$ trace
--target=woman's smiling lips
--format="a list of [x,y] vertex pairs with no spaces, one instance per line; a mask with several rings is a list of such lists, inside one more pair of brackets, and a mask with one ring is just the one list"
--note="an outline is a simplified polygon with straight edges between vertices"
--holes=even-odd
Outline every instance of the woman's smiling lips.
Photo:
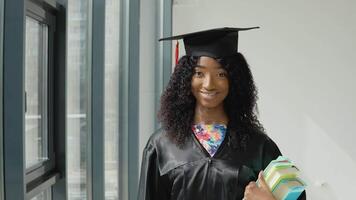
[[219,93],[215,91],[211,92],[204,91],[200,91],[200,92],[204,98],[212,99],[213,98],[219,94]]

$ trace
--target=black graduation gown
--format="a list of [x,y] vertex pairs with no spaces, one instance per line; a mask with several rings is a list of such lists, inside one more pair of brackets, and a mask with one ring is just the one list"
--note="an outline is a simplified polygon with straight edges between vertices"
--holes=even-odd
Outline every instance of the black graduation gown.
[[138,200],[239,200],[243,198],[244,190],[247,184],[251,181],[255,181],[260,170],[262,170],[273,160],[277,158],[281,154],[276,144],[266,135],[262,133],[258,133],[251,135],[246,150],[242,151],[234,148],[231,142],[231,138],[228,130],[224,140],[215,155],[212,158],[193,134],[187,139],[183,147],[179,147],[172,142],[163,131],[159,131],[151,136],[144,150],[143,154],[138,196]]

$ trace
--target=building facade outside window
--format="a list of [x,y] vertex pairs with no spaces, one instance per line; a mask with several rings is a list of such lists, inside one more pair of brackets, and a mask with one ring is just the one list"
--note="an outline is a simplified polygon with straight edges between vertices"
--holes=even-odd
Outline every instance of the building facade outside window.
[[90,66],[91,54],[90,50],[91,46],[91,10],[92,4],[90,0],[68,0],[67,5],[67,58],[66,87],[66,111],[67,117],[66,121],[67,145],[67,182],[68,200],[75,200],[88,199],[90,195],[90,180],[87,178],[90,177],[90,157],[91,153],[90,146],[90,120],[89,116],[90,112],[90,86]]
[[119,112],[119,69],[120,29],[120,6],[121,0],[105,0],[105,7],[105,56],[104,60],[105,64],[104,75],[104,136],[105,159],[104,161],[105,175],[105,200],[119,200],[119,194],[119,160]]
[[52,195],[51,190],[50,188],[42,192],[35,196],[36,197],[31,198],[31,200],[48,200],[52,199]]

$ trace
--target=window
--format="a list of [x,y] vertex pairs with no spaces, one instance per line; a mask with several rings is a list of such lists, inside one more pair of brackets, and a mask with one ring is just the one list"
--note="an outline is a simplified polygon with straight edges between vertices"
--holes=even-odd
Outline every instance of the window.
[[[54,137],[53,126],[53,121],[54,117],[53,110],[53,67],[55,19],[52,10],[42,4],[37,4],[36,1],[26,1],[25,32],[25,50],[24,79],[24,112],[25,162],[26,176],[25,174],[26,192],[26,198],[38,199],[50,199],[50,190],[56,179],[58,177],[55,172],[55,158],[53,138]],[[49,185],[47,181],[52,180]]]
[[52,190],[48,189],[44,191],[35,196],[36,197],[31,198],[31,200],[50,200],[52,195],[51,196],[51,191]]
[[49,135],[48,126],[48,25],[42,23],[28,16],[26,18],[26,38],[25,69],[25,126],[26,168],[30,168],[43,163],[48,160],[48,133]]
[[[140,53],[147,54],[140,51],[139,25],[140,15],[143,11],[150,15],[162,8],[156,3],[151,5],[158,8],[151,13],[141,9],[139,0],[62,0],[0,0],[0,80],[0,115],[4,113],[4,117],[0,121],[0,129],[4,128],[4,133],[0,133],[0,150],[5,149],[0,155],[5,161],[0,160],[0,199],[23,199],[27,200],[62,199],[77,200],[99,198],[105,193],[105,200],[129,199],[136,194],[138,177],[138,153],[139,108],[138,104],[139,96]],[[151,45],[150,53],[150,73],[161,74],[155,67],[158,58],[154,55],[159,51]],[[156,36],[159,32],[157,24],[152,24],[151,28],[142,35]],[[156,92],[156,82],[152,82],[153,89],[146,93],[153,106],[155,95],[150,92]],[[99,162],[95,162],[98,154],[104,155]],[[2,69],[2,56],[4,52],[5,64]],[[94,27],[98,24],[103,25],[106,29]],[[1,39],[4,27],[5,39]],[[3,14],[5,4],[7,14]],[[162,80],[158,74],[157,82]],[[148,80],[157,76],[148,76]],[[148,116],[152,116],[155,112],[150,112]],[[101,95],[94,95],[99,90]],[[161,21],[155,15],[154,19]],[[100,143],[94,140],[100,138]],[[95,9],[92,16],[93,5]]]
[[[52,65],[53,65],[51,58],[53,53],[53,49],[49,49],[49,46],[53,46],[54,16],[47,12],[37,5],[29,2],[27,9],[25,24],[26,28],[25,41],[25,65],[24,69],[25,77],[25,92],[24,96],[25,108],[25,158],[27,178],[27,182],[34,180],[38,176],[28,175],[32,172],[42,167],[48,168],[53,168],[54,163],[53,141],[51,140],[53,133],[51,130],[50,122],[51,118],[51,98],[50,94]],[[44,11],[40,13],[38,10]],[[43,175],[43,173],[37,175]]]
[[67,187],[69,200],[88,199],[90,195],[90,181],[88,177],[90,177],[90,157],[91,153],[90,146],[90,117],[89,119],[90,107],[89,95],[90,89],[89,84],[90,78],[89,74],[90,70],[90,42],[91,5],[91,1],[85,0],[68,0],[67,21],[67,52],[66,93],[66,111],[67,153]]
[[104,146],[105,150],[105,200],[119,200],[119,186],[118,182],[119,178],[119,167],[118,163],[119,153],[119,106],[119,55],[120,19],[120,0],[106,0],[105,17],[105,66],[104,73],[105,75],[104,82],[104,131],[105,135],[104,138],[105,142]]

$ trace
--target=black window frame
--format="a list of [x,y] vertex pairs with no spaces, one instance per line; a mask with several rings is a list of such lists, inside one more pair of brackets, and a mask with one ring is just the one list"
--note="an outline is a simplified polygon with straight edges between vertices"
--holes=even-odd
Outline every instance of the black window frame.
[[3,142],[3,98],[2,100],[3,94],[3,39],[4,39],[3,35],[4,29],[3,31],[4,26],[3,22],[4,20],[4,1],[0,1],[0,98],[1,96],[0,103],[0,155],[2,159],[0,159],[0,199],[4,199],[4,176],[3,171],[4,173],[4,167],[3,163],[4,159],[3,160],[4,156],[3,147],[4,149]]

